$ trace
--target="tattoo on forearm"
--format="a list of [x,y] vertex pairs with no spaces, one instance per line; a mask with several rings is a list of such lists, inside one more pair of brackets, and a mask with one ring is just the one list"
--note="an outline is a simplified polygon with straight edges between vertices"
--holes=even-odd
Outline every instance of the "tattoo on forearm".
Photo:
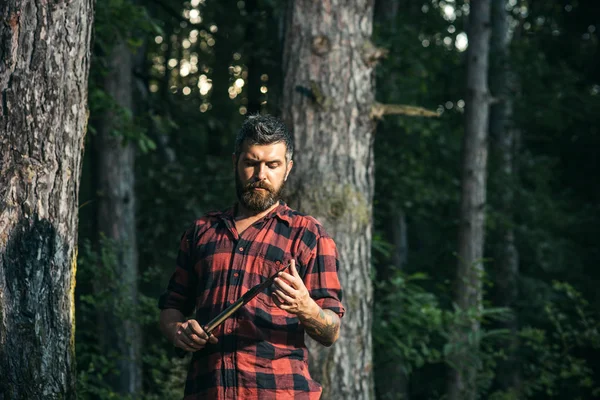
[[307,319],[302,321],[306,331],[312,338],[325,345],[330,345],[334,343],[338,337],[340,320],[338,315],[333,312],[334,311],[321,309],[316,317],[310,317]]

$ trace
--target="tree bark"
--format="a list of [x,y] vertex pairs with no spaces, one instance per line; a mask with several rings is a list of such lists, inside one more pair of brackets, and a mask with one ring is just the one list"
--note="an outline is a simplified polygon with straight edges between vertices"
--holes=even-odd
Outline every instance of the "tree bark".
[[[112,272],[104,276],[108,281],[99,283],[103,292],[108,287],[113,290],[108,309],[98,313],[101,347],[106,355],[117,354],[116,370],[110,380],[113,390],[122,394],[135,394],[141,390],[141,362],[140,358],[141,336],[139,324],[133,320],[138,297],[138,277],[135,206],[135,185],[134,172],[135,150],[134,144],[123,136],[131,127],[131,116],[133,112],[133,55],[124,40],[120,40],[113,49],[109,59],[109,67],[104,84],[105,91],[124,112],[129,113],[129,118],[116,114],[114,110],[109,110],[102,116],[94,147],[95,152],[97,188],[98,197],[96,218],[98,231],[114,245],[116,265],[102,265],[98,268],[110,268]],[[130,309],[129,313],[117,312],[124,309]],[[115,129],[120,129],[120,133],[114,133]]]
[[283,118],[293,131],[296,148],[295,167],[291,179],[290,205],[317,218],[337,243],[340,260],[340,276],[344,292],[344,304],[348,313],[342,320],[340,339],[329,349],[310,342],[312,376],[323,385],[323,399],[369,399],[374,398],[371,329],[372,320],[371,251],[372,204],[374,183],[373,138],[375,123],[368,117],[374,100],[373,66],[363,60],[363,50],[372,33],[373,1],[339,1],[317,2],[304,0],[289,3],[284,54]]
[[59,2],[8,0],[0,4],[0,95],[0,297],[0,399],[75,399],[74,314],[74,293],[77,250],[78,196],[84,140],[87,122],[87,88],[93,15],[93,0],[78,0]]
[[[514,157],[515,151],[515,139],[518,133],[512,123],[513,109],[512,97],[517,85],[515,77],[511,70],[510,53],[511,34],[510,29],[510,18],[505,8],[506,0],[492,0],[492,52],[494,56],[490,76],[490,84],[493,95],[499,101],[490,108],[490,134],[496,147],[495,152],[499,160],[498,173],[498,183],[501,190],[500,209],[503,219],[499,227],[501,241],[496,251],[495,269],[496,297],[495,305],[515,310],[518,292],[519,256],[515,241],[514,227],[514,196],[516,177]],[[521,379],[517,359],[518,342],[517,337],[518,321],[515,314],[513,319],[501,322],[501,327],[511,332],[505,350],[508,359],[498,364],[497,383],[501,390],[514,393],[518,398]]]
[[452,368],[449,374],[448,385],[448,399],[453,400],[475,400],[477,393],[476,382],[477,364],[473,358],[477,356],[480,328],[480,319],[482,308],[482,293],[484,236],[485,230],[484,226],[486,199],[486,175],[488,153],[487,146],[489,110],[490,99],[487,80],[488,68],[490,28],[490,0],[474,0],[470,4],[467,63],[467,85],[465,119],[465,131],[463,139],[463,153],[461,191],[461,203],[459,219],[458,250],[458,263],[455,287],[454,302],[462,312],[460,321],[455,328],[451,339],[455,352],[450,361]]

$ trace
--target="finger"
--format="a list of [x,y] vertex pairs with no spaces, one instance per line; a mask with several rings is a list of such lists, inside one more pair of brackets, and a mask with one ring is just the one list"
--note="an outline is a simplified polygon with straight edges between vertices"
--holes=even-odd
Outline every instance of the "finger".
[[189,347],[193,347],[204,346],[205,340],[200,339],[199,337],[194,334],[189,334],[183,324],[177,332],[176,340],[180,343],[184,345]]
[[299,290],[304,286],[304,282],[301,281],[303,280],[292,275],[282,272],[280,276],[278,276],[282,279],[289,285],[294,289]]
[[186,351],[196,351],[204,347],[197,344],[194,344],[191,340],[183,335],[182,336],[178,338],[175,344],[177,348],[178,347],[183,349]]
[[191,339],[189,333],[187,329],[187,323],[182,323],[179,327],[176,332],[176,337],[175,339],[183,343],[184,342]]
[[176,347],[180,348],[187,352],[194,352],[197,350],[183,343],[179,343]]
[[199,350],[205,346],[208,339],[203,339],[205,338],[200,337],[194,333],[190,333],[192,328],[186,327],[181,334],[181,340],[186,344]]
[[293,303],[294,299],[288,296],[281,291],[280,290],[276,290],[272,293],[278,297],[278,299],[284,303]]
[[216,344],[218,343],[218,339],[213,335],[212,334],[209,338],[208,342],[212,344]]
[[187,342],[187,340],[184,344],[188,347],[192,348],[195,351],[197,351],[205,347],[205,342],[201,343],[192,341]]
[[299,279],[300,279],[300,277],[298,273],[296,268],[296,264],[295,260],[292,259],[290,262],[290,271],[291,271],[293,276]]
[[284,276],[280,277],[279,277],[274,280],[277,286],[288,295],[295,295],[296,291],[296,289],[289,284],[290,280],[285,277],[286,274],[289,278],[290,276],[291,280],[295,279],[290,275],[284,273]]
[[195,345],[204,346],[208,340],[209,339],[204,339],[194,334],[189,337],[191,342]]
[[296,282],[297,284],[298,279],[292,275],[285,272],[281,272],[278,276],[282,279],[284,279],[288,282],[295,285]]
[[197,321],[192,319],[188,321],[188,326],[190,329],[190,334],[194,334],[198,336],[199,338],[204,340],[208,340],[209,337]]
[[289,307],[281,301],[278,297],[274,296],[273,295],[273,300],[277,307],[279,307],[279,308],[287,311],[287,310]]

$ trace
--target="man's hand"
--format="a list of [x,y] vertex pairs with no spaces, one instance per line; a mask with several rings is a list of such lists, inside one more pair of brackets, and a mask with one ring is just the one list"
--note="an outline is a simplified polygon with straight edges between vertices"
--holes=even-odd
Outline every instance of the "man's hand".
[[307,289],[297,271],[295,265],[295,260],[290,260],[290,269],[291,275],[285,272],[280,272],[274,281],[272,297],[275,303],[278,307],[292,314],[301,315],[314,315],[319,307],[310,296]]
[[326,346],[331,346],[337,339],[339,335],[340,319],[338,315],[329,309],[323,310],[319,306],[310,296],[307,288],[298,273],[295,266],[295,260],[291,260],[290,270],[291,274],[280,272],[278,276],[274,281],[273,299],[276,305],[283,310],[296,315],[305,328],[306,332],[314,339]]
[[178,322],[175,326],[175,331],[172,337],[172,341],[175,346],[189,352],[194,352],[203,349],[206,345],[206,343],[216,344],[218,341],[214,334],[209,337],[196,320],[192,319],[184,322]]

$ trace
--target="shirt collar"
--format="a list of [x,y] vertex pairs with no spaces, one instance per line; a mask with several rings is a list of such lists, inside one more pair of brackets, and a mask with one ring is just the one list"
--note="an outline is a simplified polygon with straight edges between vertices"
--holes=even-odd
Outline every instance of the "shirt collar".
[[[278,205],[268,214],[263,217],[262,220],[267,220],[275,217],[291,225],[292,220],[290,214],[291,209],[287,205],[284,201],[280,200]],[[222,211],[211,213],[209,215],[217,216],[224,220],[228,220],[233,221],[235,216],[235,212],[237,205],[237,203],[232,206]]]

